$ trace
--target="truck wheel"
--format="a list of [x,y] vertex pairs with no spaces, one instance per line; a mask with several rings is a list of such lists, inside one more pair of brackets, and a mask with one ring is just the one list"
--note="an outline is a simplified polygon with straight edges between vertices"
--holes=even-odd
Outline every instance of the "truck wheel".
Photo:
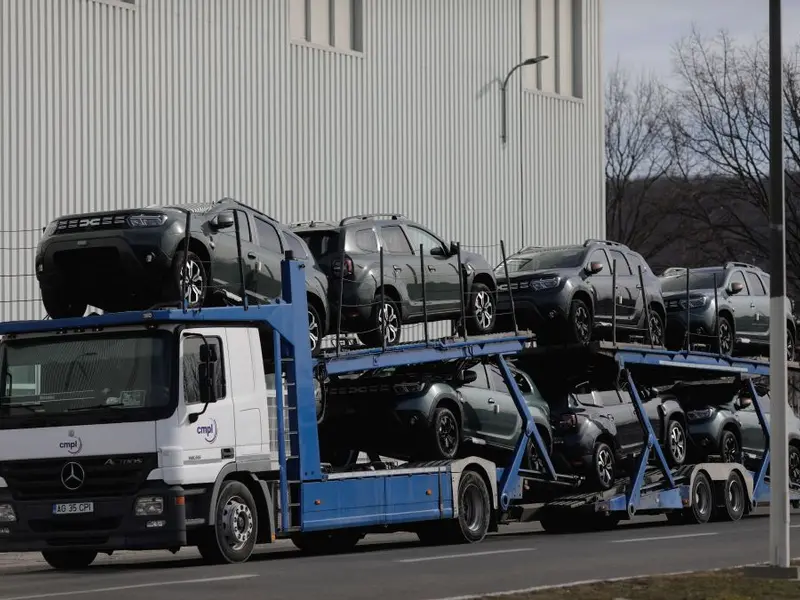
[[438,460],[449,460],[453,459],[457,456],[460,445],[460,440],[461,433],[458,421],[453,411],[446,407],[439,407],[435,409],[430,429],[430,438],[429,442],[433,456],[429,457],[419,457]]
[[665,443],[667,452],[666,453],[667,461],[670,467],[679,467],[685,463],[687,452],[687,438],[685,430],[683,426],[678,420],[673,419],[668,422]]
[[449,537],[453,543],[474,543],[482,541],[486,535],[490,525],[492,509],[488,490],[485,481],[478,473],[469,470],[462,473],[457,492],[458,510],[458,517],[456,521],[448,523],[452,528]]
[[51,319],[69,318],[80,317],[84,316],[88,307],[87,303],[77,298],[71,298],[67,292],[58,292],[41,289],[41,298],[46,312]]
[[206,562],[211,564],[234,563],[242,563],[248,560],[254,549],[258,531],[258,514],[254,499],[249,489],[243,484],[237,481],[225,481],[221,487],[216,504],[216,522],[214,526],[207,529],[198,547],[201,555]]
[[710,520],[713,509],[713,494],[711,484],[708,476],[701,472],[696,475],[691,491],[692,506],[686,509],[684,514],[687,522],[697,524],[702,524],[706,523]]
[[494,295],[487,285],[478,282],[473,284],[465,302],[466,310],[466,328],[468,333],[472,335],[483,335],[491,333],[494,329],[497,319]]
[[743,481],[737,472],[731,472],[727,480],[723,489],[724,508],[719,512],[719,518],[730,521],[737,521],[741,519],[745,511],[745,491]]
[[316,555],[329,554],[335,554],[347,552],[353,549],[364,536],[358,532],[347,530],[339,530],[341,531],[319,532],[300,532],[291,535],[291,540],[296,547],[303,553]]
[[52,567],[57,570],[79,570],[84,569],[91,565],[95,559],[98,553],[90,550],[44,550],[42,555],[46,562]]

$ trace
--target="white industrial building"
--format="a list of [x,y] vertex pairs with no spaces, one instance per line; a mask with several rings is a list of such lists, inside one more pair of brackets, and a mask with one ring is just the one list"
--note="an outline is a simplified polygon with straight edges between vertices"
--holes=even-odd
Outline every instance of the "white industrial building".
[[[365,212],[399,211],[468,246],[480,246],[495,260],[501,238],[511,250],[527,244],[561,244],[604,234],[603,136],[600,0],[1,0],[0,13],[0,318],[42,318],[32,263],[40,229],[59,215],[86,211],[235,197],[283,221],[334,219]],[[511,76],[507,96],[507,141],[501,140],[501,80],[522,60],[541,55],[550,57],[539,65],[523,67]]]

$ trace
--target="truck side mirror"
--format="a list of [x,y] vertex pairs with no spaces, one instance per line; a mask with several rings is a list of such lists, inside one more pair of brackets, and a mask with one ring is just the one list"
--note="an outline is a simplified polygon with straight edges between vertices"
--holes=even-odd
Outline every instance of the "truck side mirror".
[[217,387],[216,362],[202,362],[198,367],[199,391],[202,404],[209,404],[217,401],[216,393]]

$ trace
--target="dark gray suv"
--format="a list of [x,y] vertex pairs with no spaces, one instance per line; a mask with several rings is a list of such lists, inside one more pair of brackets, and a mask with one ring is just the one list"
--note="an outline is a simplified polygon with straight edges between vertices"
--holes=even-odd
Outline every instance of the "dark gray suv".
[[[307,243],[322,269],[329,277],[329,300],[335,314],[341,307],[342,333],[357,333],[362,343],[369,346],[382,346],[382,336],[389,347],[400,342],[403,325],[424,322],[426,313],[429,321],[459,320],[462,313],[461,284],[464,290],[464,308],[467,330],[473,334],[487,334],[493,331],[496,318],[496,282],[492,268],[486,259],[478,254],[462,251],[460,265],[455,244],[447,244],[430,230],[400,215],[372,214],[345,218],[337,225],[321,222],[297,223],[291,229]],[[380,249],[384,254],[383,277],[383,294],[381,294]]]
[[[63,216],[50,223],[45,229],[35,255],[35,267],[44,306],[50,318],[83,316],[90,305],[108,312],[143,309],[159,304],[178,303],[183,289],[190,307],[241,302],[241,282],[235,229],[238,220],[246,295],[251,303],[266,303],[281,296],[281,263],[287,250],[292,250],[296,258],[304,263],[309,307],[309,334],[313,350],[318,350],[329,325],[327,276],[319,269],[305,242],[272,218],[240,202],[226,198],[218,201],[198,204],[150,206],[146,208]],[[189,236],[185,232],[187,212],[191,214]]]
[[[618,333],[644,337],[649,330],[650,341],[658,346],[663,344],[664,320],[666,315],[659,282],[642,256],[620,243],[590,239],[583,244],[557,247],[528,247],[506,259],[510,285],[505,280],[506,267],[502,263],[494,269],[498,282],[498,301],[500,314],[511,313],[510,286],[518,327],[530,327],[536,332],[538,341],[585,343],[593,339],[610,337],[615,307]],[[613,288],[612,266],[617,261],[616,292]],[[645,289],[642,293],[639,275],[641,266]]]
[[[769,290],[770,279],[768,274],[756,266],[739,262],[729,262],[723,266],[707,267],[688,270],[688,295],[687,300],[687,268],[669,268],[659,277],[667,310],[667,348],[675,350],[684,348],[687,328],[687,301],[689,327],[695,342],[711,346],[713,350],[725,355],[752,353],[767,355],[769,351],[769,332],[771,323]],[[791,302],[787,299],[783,317],[787,323],[788,331],[786,348],[788,359],[795,360],[796,332]],[[715,323],[718,309],[720,323]],[[718,308],[715,304],[715,289]]]
[[[369,372],[357,377],[347,376],[332,379],[326,386],[326,408],[320,431],[323,457],[332,463],[351,461],[358,451],[413,460],[452,459],[466,452],[494,459],[507,460],[522,432],[522,421],[509,390],[496,364],[488,360],[395,368]],[[511,371],[524,396],[537,428],[547,447],[552,447],[549,407],[528,375],[512,366]],[[528,444],[528,468],[543,472],[545,467],[533,444]],[[472,447],[462,452],[465,444]]]

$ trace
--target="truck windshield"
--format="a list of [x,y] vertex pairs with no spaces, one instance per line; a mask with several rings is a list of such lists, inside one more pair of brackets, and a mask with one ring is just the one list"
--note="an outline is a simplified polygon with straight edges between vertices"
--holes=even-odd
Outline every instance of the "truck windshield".
[[22,426],[39,426],[38,421],[74,423],[91,422],[99,416],[104,420],[109,416],[116,420],[150,420],[154,409],[160,413],[171,404],[171,359],[172,337],[166,332],[150,332],[141,334],[77,336],[56,339],[8,340],[3,345],[1,380],[3,384],[0,400],[0,428],[6,429]]

